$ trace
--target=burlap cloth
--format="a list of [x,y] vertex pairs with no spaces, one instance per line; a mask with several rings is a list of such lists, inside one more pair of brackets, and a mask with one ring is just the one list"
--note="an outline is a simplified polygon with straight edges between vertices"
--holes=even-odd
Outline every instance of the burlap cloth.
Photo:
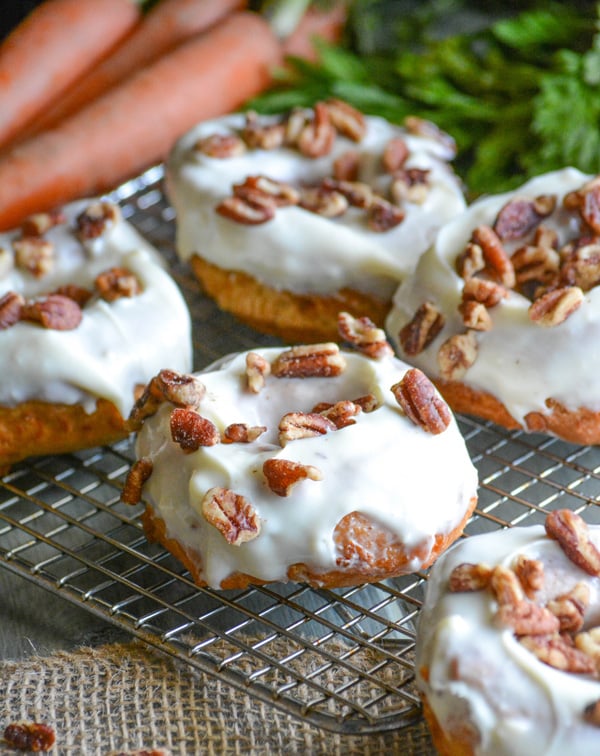
[[[38,720],[54,726],[57,737],[56,746],[48,753],[64,755],[105,756],[112,751],[146,748],[166,748],[175,756],[193,754],[323,754],[340,756],[398,754],[410,756],[428,756],[434,752],[423,722],[388,733],[362,736],[345,736],[324,731],[290,716],[239,691],[213,676],[200,674],[140,643],[132,643],[80,649],[71,653],[62,652],[46,658],[35,657],[19,662],[8,661],[0,663],[0,733],[9,722],[20,720]],[[0,744],[0,754],[16,754]]]

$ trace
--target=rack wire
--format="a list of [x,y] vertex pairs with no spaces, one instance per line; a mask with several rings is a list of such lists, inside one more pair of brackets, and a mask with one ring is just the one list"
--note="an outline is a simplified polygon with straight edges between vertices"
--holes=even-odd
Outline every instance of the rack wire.
[[[274,584],[235,591],[219,591],[197,587],[178,562],[161,547],[145,540],[140,523],[141,508],[121,504],[120,491],[133,457],[132,442],[128,440],[114,445],[61,456],[40,458],[16,465],[0,482],[0,566],[21,576],[200,671],[210,673],[261,700],[326,729],[346,734],[381,732],[413,723],[421,716],[414,681],[414,648],[416,625],[426,583],[426,574],[419,573],[371,585],[327,591],[296,584]],[[600,522],[600,448],[574,446],[554,438],[507,431],[462,415],[458,421],[480,476],[479,506],[466,527],[465,536],[501,528],[542,522],[548,510],[563,506],[584,513],[589,522]],[[205,298],[188,270],[177,262],[173,250],[173,214],[161,191],[162,171],[158,166],[116,192],[126,217],[165,255],[190,307],[195,327],[195,369],[200,369],[227,352],[278,342],[245,328]]]

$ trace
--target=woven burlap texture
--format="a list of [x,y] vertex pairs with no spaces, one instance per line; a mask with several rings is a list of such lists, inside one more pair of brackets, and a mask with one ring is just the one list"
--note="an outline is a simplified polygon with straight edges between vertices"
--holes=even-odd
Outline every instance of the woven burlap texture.
[[[38,720],[54,726],[57,737],[56,745],[49,753],[60,755],[105,756],[111,752],[144,748],[166,748],[175,756],[225,754],[327,754],[331,756],[382,756],[386,754],[425,756],[434,752],[423,722],[385,734],[349,736],[326,732],[259,701],[211,675],[200,674],[140,643],[132,643],[80,649],[71,653],[61,652],[49,657],[0,663],[0,727],[17,720]],[[1,755],[16,753],[0,746]]]

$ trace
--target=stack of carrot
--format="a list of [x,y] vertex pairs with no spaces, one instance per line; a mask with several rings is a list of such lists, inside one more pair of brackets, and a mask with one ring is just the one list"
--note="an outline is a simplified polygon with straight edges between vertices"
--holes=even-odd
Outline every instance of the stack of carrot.
[[142,16],[134,0],[44,0],[0,45],[0,230],[16,226],[29,213],[45,210],[76,198],[105,192],[164,158],[178,137],[199,121],[231,112],[270,84],[272,71],[289,54],[310,55],[313,32],[330,41],[339,37],[345,18],[343,2],[322,13],[310,9],[288,42],[279,40],[264,17],[246,10],[246,0],[161,0]]

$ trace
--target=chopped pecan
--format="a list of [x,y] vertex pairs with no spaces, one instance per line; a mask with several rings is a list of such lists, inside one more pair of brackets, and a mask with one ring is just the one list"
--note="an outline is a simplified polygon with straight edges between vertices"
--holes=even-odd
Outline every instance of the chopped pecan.
[[249,352],[246,357],[246,375],[248,388],[253,393],[259,393],[265,385],[265,380],[271,371],[271,364],[263,357],[255,352]]
[[239,546],[255,538],[259,535],[261,524],[257,512],[246,498],[229,489],[221,487],[214,487],[207,491],[201,503],[201,511],[207,522],[217,528],[229,544]]
[[272,372],[275,377],[280,378],[333,377],[339,375],[344,371],[346,364],[345,358],[340,352],[337,344],[330,342],[321,344],[296,346],[282,352],[277,357],[272,367]]
[[529,316],[532,321],[540,326],[551,327],[562,323],[580,307],[584,298],[581,288],[574,286],[552,289],[543,294],[533,301],[529,308]]
[[487,565],[481,563],[477,564],[471,563],[461,563],[454,568],[451,573],[449,579],[449,592],[466,592],[477,591],[485,589],[489,586],[492,574],[492,569]]
[[576,245],[571,244],[560,250],[563,260],[560,270],[560,279],[562,284],[578,286],[585,292],[600,284],[600,239],[594,238],[587,240],[579,240]]
[[13,252],[5,247],[0,246],[0,278],[6,275],[13,269],[14,265],[14,256]]
[[246,144],[237,134],[212,134],[198,139],[194,145],[194,149],[210,157],[220,159],[226,159],[240,156],[246,152]]
[[576,633],[583,627],[585,610],[589,604],[590,596],[589,587],[584,583],[577,583],[569,593],[561,595],[549,601],[546,605],[549,610],[558,618],[560,625],[560,632]]
[[485,305],[479,302],[472,300],[468,300],[460,303],[459,310],[462,316],[463,323],[467,328],[479,331],[489,331],[492,327],[492,319]]
[[384,148],[382,156],[382,164],[383,170],[387,173],[394,174],[402,168],[409,155],[409,149],[404,139],[400,137],[394,137],[387,142]]
[[584,721],[596,727],[600,727],[600,699],[592,702],[586,706],[583,713],[583,717]]
[[349,204],[348,199],[340,192],[322,186],[316,187],[306,187],[301,190],[299,203],[300,207],[318,215],[329,218],[339,217],[347,211]]
[[400,204],[405,201],[417,204],[422,204],[426,200],[430,190],[429,173],[429,169],[410,168],[398,170],[394,174],[390,190],[392,199],[395,204]]
[[497,600],[500,605],[507,604],[517,605],[524,600],[524,593],[518,578],[514,571],[503,566],[499,565],[493,568],[490,583],[491,588],[495,595]]
[[405,216],[405,212],[395,205],[380,197],[374,197],[374,198],[367,210],[367,225],[373,231],[381,233],[390,230],[403,222]]
[[314,106],[314,112],[313,116],[302,128],[298,137],[297,144],[298,148],[302,154],[310,158],[318,158],[329,154],[332,150],[336,135],[336,131],[332,122],[329,109],[324,102],[317,102]]
[[78,304],[70,298],[56,294],[50,294],[41,299],[25,303],[21,310],[21,319],[40,323],[43,327],[54,330],[73,330],[79,326],[82,318],[82,311]]
[[600,234],[600,183],[597,177],[582,186],[580,189],[569,193],[564,197],[563,203],[566,208],[570,210],[577,210],[583,220],[594,233]]
[[574,640],[575,646],[581,651],[590,657],[595,663],[597,671],[600,673],[600,627],[594,627],[584,632],[580,632],[574,636]]
[[59,287],[52,293],[67,297],[73,300],[82,308],[84,307],[93,296],[93,292],[90,290],[79,286],[75,284],[66,284]]
[[526,633],[520,640],[523,646],[533,653],[540,661],[554,668],[576,674],[589,674],[595,672],[595,665],[591,658],[572,645],[568,636],[545,634],[541,633],[530,635]]
[[374,322],[366,316],[357,318],[346,312],[340,312],[338,316],[338,331],[342,339],[355,347],[362,353],[374,359],[380,359],[393,355],[393,350],[386,338],[384,331],[376,326]]
[[516,280],[513,265],[500,239],[496,233],[491,227],[484,225],[480,225],[473,230],[471,241],[481,248],[485,264],[484,272],[491,278],[508,288],[513,288]]
[[412,368],[405,373],[402,380],[390,387],[396,400],[410,420],[425,431],[435,435],[442,433],[449,425],[451,421],[451,414],[447,404],[438,394],[434,386],[424,373],[418,369]]
[[405,118],[404,125],[409,132],[415,135],[432,139],[444,145],[452,154],[456,154],[456,144],[454,139],[449,134],[442,130],[433,122],[414,115],[410,115]]
[[588,526],[580,516],[569,510],[563,509],[553,511],[547,515],[545,523],[546,532],[552,538],[557,540],[565,554],[572,562],[591,575],[600,576],[600,553],[589,537]]
[[319,469],[311,465],[306,465],[288,460],[275,458],[265,460],[263,467],[263,472],[270,490],[276,494],[283,497],[289,496],[294,486],[299,482],[303,480],[308,479],[315,481],[319,481],[323,479],[323,475]]
[[305,438],[319,436],[338,429],[335,423],[321,413],[290,412],[283,416],[279,424],[279,441],[282,447],[286,445],[289,441]]
[[38,722],[15,722],[6,726],[3,735],[5,743],[11,748],[23,751],[39,752],[48,750],[55,744],[55,734],[53,728],[46,724]]
[[485,262],[482,247],[478,244],[469,241],[462,253],[458,257],[456,261],[456,268],[459,275],[466,281],[470,279],[485,268]]
[[313,409],[313,412],[317,412],[334,423],[337,429],[340,429],[356,422],[355,418],[362,410],[361,406],[357,403],[347,400],[341,400],[332,405],[318,409]]
[[473,301],[483,304],[487,309],[495,306],[504,298],[508,297],[508,290],[502,285],[490,280],[474,277],[465,280],[462,292],[462,302]]
[[354,107],[344,101],[332,97],[325,102],[332,124],[339,133],[358,143],[363,139],[366,132],[366,123],[364,115]]
[[172,370],[164,369],[152,378],[134,404],[128,420],[128,428],[133,431],[138,430],[142,426],[144,419],[154,414],[162,403],[168,401],[178,407],[197,408],[205,394],[205,387],[198,379],[191,375],[178,373]]
[[348,181],[353,182],[358,179],[360,167],[360,154],[355,150],[347,150],[338,156],[333,163],[333,179],[340,181]]
[[291,185],[287,183],[275,180],[263,175],[247,176],[243,184],[238,184],[233,187],[234,195],[246,199],[254,200],[261,195],[265,198],[272,201],[278,207],[298,204],[300,197],[300,193]]
[[517,636],[551,635],[558,632],[559,620],[546,608],[524,600],[516,604],[508,603],[500,604],[494,618],[498,625],[511,628]]
[[12,326],[20,320],[22,308],[25,302],[21,294],[11,291],[9,291],[0,298],[0,330],[6,329]]
[[227,197],[217,204],[215,208],[216,212],[224,217],[243,225],[257,225],[270,221],[275,215],[276,205],[274,201],[260,193],[256,193],[252,199],[236,196]]
[[406,355],[411,356],[419,355],[436,337],[441,331],[445,324],[445,318],[432,303],[426,301],[418,308],[413,317],[400,331],[398,336],[401,345]]
[[248,147],[256,149],[272,150],[277,149],[284,144],[286,137],[286,125],[281,122],[266,123],[253,111],[248,111],[245,116],[245,125],[242,131],[242,137]]
[[148,480],[152,473],[153,469],[153,463],[151,459],[146,457],[142,457],[135,462],[131,467],[126,478],[124,486],[121,493],[121,501],[132,506],[140,502],[142,495],[142,490],[144,483]]
[[13,240],[12,244],[15,254],[15,262],[18,268],[27,271],[37,278],[41,277],[50,272],[54,268],[55,259],[54,244],[50,241],[38,236],[30,236],[16,239]]
[[117,267],[113,267],[99,274],[95,280],[95,286],[102,299],[108,302],[112,302],[124,297],[130,298],[138,295],[141,291],[141,285],[136,275],[126,268]]
[[543,563],[539,560],[529,558],[521,554],[516,559],[513,569],[519,580],[527,597],[532,598],[535,593],[543,587],[544,583],[544,572]]
[[184,452],[194,452],[201,447],[212,446],[220,442],[220,435],[216,426],[193,409],[185,408],[174,408],[170,415],[170,430],[173,441],[178,444]]
[[532,281],[540,284],[547,285],[556,281],[559,268],[560,260],[558,253],[553,248],[539,245],[526,245],[516,250],[511,257],[515,273],[516,283],[520,288]]
[[322,183],[323,188],[329,190],[333,190],[344,195],[350,205],[357,207],[364,208],[368,208],[373,200],[373,191],[369,185],[362,182],[354,181],[339,180],[330,178],[325,178]]
[[21,225],[21,233],[23,237],[36,236],[41,236],[55,226],[65,222],[66,218],[61,209],[56,209],[48,212],[38,213],[33,214],[25,218]]
[[111,227],[120,220],[121,214],[118,206],[112,202],[106,201],[98,201],[90,204],[76,219],[76,234],[81,241],[87,241],[97,238],[106,232]]
[[445,380],[460,380],[474,363],[477,357],[478,345],[474,332],[470,330],[465,333],[452,336],[441,345],[438,351],[437,359],[441,377]]
[[309,115],[307,110],[297,107],[299,108],[293,108],[287,115],[284,122],[285,133],[284,138],[284,143],[293,146],[297,146],[301,134],[309,120]]
[[518,197],[511,199],[502,207],[497,216],[493,228],[499,238],[503,240],[511,240],[522,239],[534,229],[545,218],[552,214],[557,204],[556,195],[541,195],[533,199]]
[[227,426],[224,431],[223,436],[223,443],[251,443],[261,436],[267,430],[266,426],[250,426],[244,423],[235,423]]
[[363,412],[368,413],[374,411],[380,407],[381,403],[374,394],[370,393],[354,399],[353,403],[361,407]]

